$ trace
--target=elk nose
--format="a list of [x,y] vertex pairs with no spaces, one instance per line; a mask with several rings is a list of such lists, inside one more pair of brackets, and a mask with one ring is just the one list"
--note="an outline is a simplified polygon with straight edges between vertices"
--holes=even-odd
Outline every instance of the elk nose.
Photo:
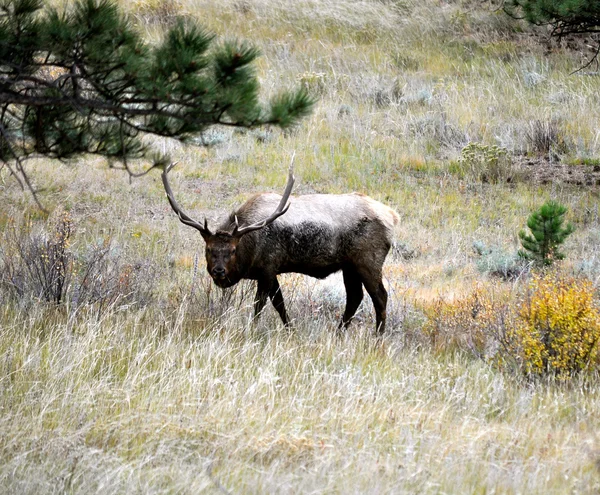
[[225,276],[225,269],[222,267],[215,267],[214,269],[213,267],[212,273],[213,277],[218,278],[224,278]]

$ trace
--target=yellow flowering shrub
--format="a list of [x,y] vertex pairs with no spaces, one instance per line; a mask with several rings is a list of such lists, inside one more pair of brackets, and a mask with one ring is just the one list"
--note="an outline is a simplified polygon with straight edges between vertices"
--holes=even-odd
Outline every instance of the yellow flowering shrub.
[[531,374],[555,373],[561,375],[573,374],[598,363],[600,334],[600,313],[594,299],[594,288],[589,280],[572,278],[560,278],[550,275],[534,278],[529,291],[520,306],[517,324],[507,334],[507,350],[516,354],[526,373]]
[[583,370],[600,366],[600,313],[592,283],[587,279],[547,275],[534,277],[525,290],[511,288],[505,284],[476,284],[462,296],[447,300],[441,299],[427,303],[420,303],[425,318],[424,333],[433,348],[438,351],[458,349],[467,350],[505,370],[514,370],[530,375],[554,374],[565,378]]

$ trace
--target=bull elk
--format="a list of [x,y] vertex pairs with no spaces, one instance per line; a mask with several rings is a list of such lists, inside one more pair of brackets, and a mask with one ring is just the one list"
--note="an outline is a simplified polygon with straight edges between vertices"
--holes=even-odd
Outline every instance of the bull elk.
[[195,221],[184,212],[175,200],[167,176],[174,164],[163,169],[162,179],[169,203],[181,222],[198,230],[206,243],[205,252],[208,272],[216,285],[222,288],[232,287],[242,279],[257,280],[257,290],[254,307],[255,317],[260,314],[269,298],[285,325],[289,324],[283,297],[276,275],[293,272],[304,274],[321,279],[342,269],[347,298],[345,310],[339,328],[347,328],[363,299],[363,284],[372,299],[376,315],[376,331],[384,333],[386,317],[387,293],[382,282],[382,266],[390,248],[393,227],[400,219],[394,210],[367,196],[357,193],[336,195],[316,194],[290,197],[294,181],[291,167],[283,196],[271,193],[258,194],[252,197],[225,220],[214,233],[209,228],[205,217],[203,224]]

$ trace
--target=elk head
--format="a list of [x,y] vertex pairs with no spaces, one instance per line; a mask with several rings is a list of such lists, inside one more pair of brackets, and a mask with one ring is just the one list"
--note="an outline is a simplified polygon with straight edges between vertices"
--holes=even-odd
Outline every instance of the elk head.
[[284,193],[275,211],[265,219],[247,226],[240,227],[236,216],[233,229],[229,232],[220,230],[214,233],[209,230],[206,218],[203,223],[196,222],[181,209],[175,200],[166,174],[176,165],[172,164],[164,168],[161,176],[168,200],[172,208],[178,216],[181,222],[198,230],[201,234],[206,244],[205,252],[208,272],[217,286],[224,288],[234,286],[242,278],[237,261],[236,254],[237,247],[242,237],[247,234],[263,228],[271,223],[286,212],[290,206],[288,201],[294,182],[293,170],[290,166],[288,179]]

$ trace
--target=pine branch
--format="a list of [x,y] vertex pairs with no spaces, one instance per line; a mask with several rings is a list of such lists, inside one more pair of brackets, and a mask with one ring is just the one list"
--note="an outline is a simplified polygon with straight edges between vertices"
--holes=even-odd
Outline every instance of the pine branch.
[[[22,162],[26,157],[36,154],[60,160],[83,153],[95,153],[120,162],[131,178],[146,174],[152,167],[140,173],[130,170],[128,160],[142,157],[150,150],[139,138],[147,134],[172,138],[184,141],[214,125],[249,128],[268,125],[289,128],[310,112],[315,101],[303,90],[280,95],[265,106],[260,104],[259,87],[253,64],[260,52],[246,43],[226,43],[214,49],[214,36],[190,21],[178,23],[166,33],[164,40],[155,48],[147,46],[113,0],[79,0],[62,12],[52,8],[42,12],[42,0],[4,0],[0,7],[0,99],[3,148],[0,159],[23,188],[29,189],[39,203]],[[7,160],[14,161],[14,167],[8,165]]]

